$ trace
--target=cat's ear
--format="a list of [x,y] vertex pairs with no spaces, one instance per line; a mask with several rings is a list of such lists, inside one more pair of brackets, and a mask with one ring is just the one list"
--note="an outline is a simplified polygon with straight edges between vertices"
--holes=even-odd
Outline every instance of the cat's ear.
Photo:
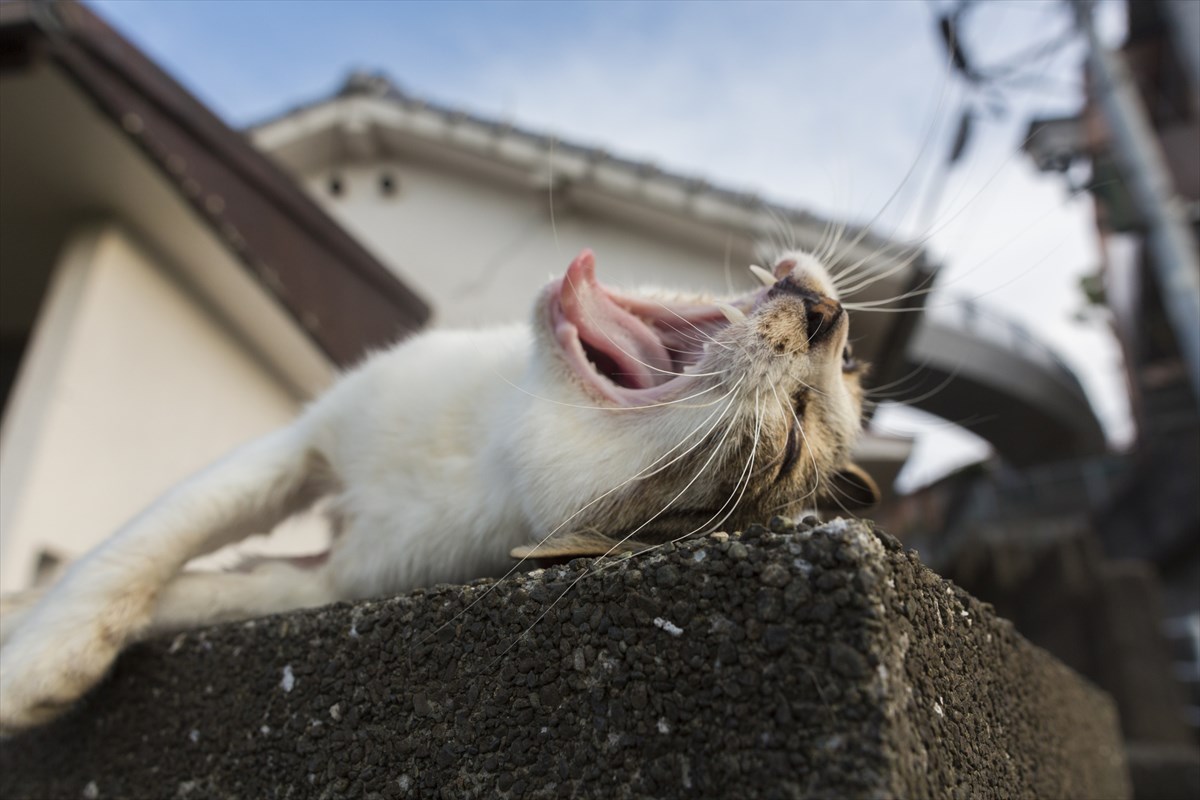
[[860,466],[851,462],[847,462],[828,478],[822,490],[819,505],[823,508],[836,510],[853,511],[865,509],[875,505],[881,501],[881,493],[874,479]]
[[516,547],[510,551],[510,556],[517,559],[531,559],[541,562],[561,562],[580,557],[595,557],[620,554],[626,552],[638,552],[647,548],[647,545],[630,540],[619,541],[594,532],[579,532],[552,537],[541,543]]

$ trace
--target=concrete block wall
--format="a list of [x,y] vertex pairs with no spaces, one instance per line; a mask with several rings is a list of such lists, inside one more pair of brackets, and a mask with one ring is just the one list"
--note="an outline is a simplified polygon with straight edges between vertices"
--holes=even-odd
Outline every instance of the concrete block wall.
[[1129,797],[1129,786],[1116,713],[1108,697],[1019,635],[990,609],[934,574],[889,536],[863,524],[836,520],[815,530],[753,527],[741,536],[714,535],[609,564],[569,586],[595,564],[582,560],[494,583],[438,587],[403,597],[316,610],[187,633],[136,647],[122,658],[113,676],[63,721],[0,744],[0,796],[10,798],[594,797]]

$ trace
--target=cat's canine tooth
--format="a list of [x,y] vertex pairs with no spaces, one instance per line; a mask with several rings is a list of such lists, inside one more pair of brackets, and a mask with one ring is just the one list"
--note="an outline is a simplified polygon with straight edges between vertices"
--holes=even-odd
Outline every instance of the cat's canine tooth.
[[777,280],[771,272],[760,266],[752,264],[749,267],[750,271],[767,287],[772,287],[776,284]]
[[746,320],[747,318],[744,312],[734,306],[724,303],[718,303],[716,307],[720,310],[730,323],[738,323]]

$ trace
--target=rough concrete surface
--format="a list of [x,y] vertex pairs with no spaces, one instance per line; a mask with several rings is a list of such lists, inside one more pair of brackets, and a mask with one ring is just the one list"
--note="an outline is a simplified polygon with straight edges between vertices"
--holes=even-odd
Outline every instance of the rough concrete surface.
[[[940,571],[976,597],[992,604],[1000,615],[1013,622],[1020,633],[1105,690],[1115,701],[1126,741],[1196,746],[1195,734],[1185,722],[1186,691],[1173,672],[1174,655],[1160,623],[1166,617],[1154,568],[1144,562],[1108,559],[1089,529],[1079,522],[1031,521],[1004,535],[983,536],[964,544]],[[1153,800],[1160,792],[1144,795]]]
[[1124,798],[1130,791],[1115,711],[1108,697],[1017,634],[986,607],[928,570],[891,538],[863,524],[835,521],[814,531],[754,526],[739,538],[708,537],[617,562],[586,577],[554,602],[593,562],[580,560],[495,584],[486,582],[206,629],[138,646],[122,658],[113,676],[65,720],[0,744],[0,797],[14,798],[591,797],[1023,797]]

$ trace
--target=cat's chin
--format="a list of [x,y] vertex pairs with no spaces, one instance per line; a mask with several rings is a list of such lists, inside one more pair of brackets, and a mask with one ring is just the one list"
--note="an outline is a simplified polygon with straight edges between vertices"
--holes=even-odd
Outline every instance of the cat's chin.
[[595,275],[595,259],[591,250],[584,250],[570,265],[564,277],[551,284],[545,296],[546,312],[543,318],[566,363],[590,394],[620,407],[640,407],[662,403],[702,389],[699,382],[708,350],[720,332],[732,324],[729,318],[730,308],[753,308],[757,294],[723,304],[682,302],[620,293],[600,284]]

